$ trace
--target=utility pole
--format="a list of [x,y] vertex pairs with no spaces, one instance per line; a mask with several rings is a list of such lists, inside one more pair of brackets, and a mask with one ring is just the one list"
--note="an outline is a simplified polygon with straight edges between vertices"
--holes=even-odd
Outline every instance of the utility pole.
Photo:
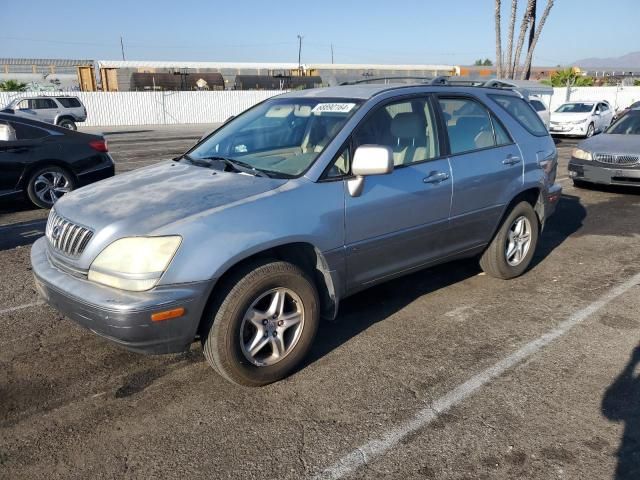
[[[537,0],[532,0],[532,7],[530,21],[530,27],[528,45],[528,51],[531,50],[534,38],[535,38],[536,21],[537,5]],[[530,79],[531,71],[531,65],[529,65],[527,70],[525,74],[525,79],[528,80]]]
[[123,39],[121,35],[120,37],[121,49],[122,55],[122,59],[124,62],[125,58],[125,54],[124,50]]
[[297,37],[299,41],[298,60],[298,66],[299,72],[301,69],[301,55],[302,43],[303,35],[302,37],[299,33],[297,36]]
[[331,64],[334,64],[334,48],[332,43],[331,46]]

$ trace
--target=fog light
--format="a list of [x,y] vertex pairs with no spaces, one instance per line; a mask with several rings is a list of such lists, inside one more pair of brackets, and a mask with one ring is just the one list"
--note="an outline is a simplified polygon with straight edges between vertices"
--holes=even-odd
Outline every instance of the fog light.
[[174,309],[158,312],[151,315],[151,320],[155,322],[167,320],[183,316],[185,311],[184,307],[179,307]]
[[573,178],[578,176],[576,175],[578,175],[576,171],[569,171],[569,177]]

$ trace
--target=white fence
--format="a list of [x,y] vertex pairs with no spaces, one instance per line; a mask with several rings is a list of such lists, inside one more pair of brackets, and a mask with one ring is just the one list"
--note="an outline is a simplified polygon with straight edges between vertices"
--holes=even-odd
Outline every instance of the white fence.
[[[266,98],[283,93],[283,91],[181,91],[177,92],[41,92],[37,95],[70,95],[77,96],[87,108],[88,116],[85,126],[110,126],[209,123],[222,122],[232,115],[236,115]],[[12,99],[33,94],[23,93],[0,92],[0,107],[9,103]]]
[[[570,89],[570,94],[569,99],[572,101],[593,101],[606,100],[613,106],[615,110],[620,110],[625,108],[635,101],[640,101],[640,87],[576,87]],[[554,88],[554,94],[551,101],[551,109],[554,110],[567,100],[567,88]]]
[[[38,95],[71,95],[79,97],[88,110],[88,118],[84,125],[93,126],[157,125],[166,124],[215,123],[222,122],[232,115],[236,115],[255,104],[284,91],[186,91],[176,92],[43,92]],[[574,101],[583,100],[607,100],[617,111],[640,99],[640,87],[578,87],[570,89],[570,99]],[[554,88],[554,94],[551,100],[552,111],[566,100],[567,88]],[[0,108],[15,98],[34,94],[0,92]]]

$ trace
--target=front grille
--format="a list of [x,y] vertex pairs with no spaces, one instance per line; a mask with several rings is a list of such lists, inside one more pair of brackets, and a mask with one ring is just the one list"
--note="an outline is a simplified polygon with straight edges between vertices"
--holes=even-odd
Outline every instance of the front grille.
[[640,163],[640,156],[637,155],[619,154],[597,153],[595,156],[595,160],[601,163],[616,165],[620,165],[629,166],[634,165]]
[[52,209],[49,216],[46,228],[46,236],[51,246],[55,249],[69,256],[74,257],[80,256],[93,236],[93,231],[86,227],[73,223],[59,215]]

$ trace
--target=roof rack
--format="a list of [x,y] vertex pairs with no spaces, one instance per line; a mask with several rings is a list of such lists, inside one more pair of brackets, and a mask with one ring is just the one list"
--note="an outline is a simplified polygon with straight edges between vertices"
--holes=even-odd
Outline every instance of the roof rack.
[[433,77],[409,76],[390,76],[386,77],[372,77],[360,80],[352,81],[341,82],[339,86],[363,84],[377,82],[392,83],[388,81],[405,80],[419,80],[424,84],[429,84],[433,79]]

